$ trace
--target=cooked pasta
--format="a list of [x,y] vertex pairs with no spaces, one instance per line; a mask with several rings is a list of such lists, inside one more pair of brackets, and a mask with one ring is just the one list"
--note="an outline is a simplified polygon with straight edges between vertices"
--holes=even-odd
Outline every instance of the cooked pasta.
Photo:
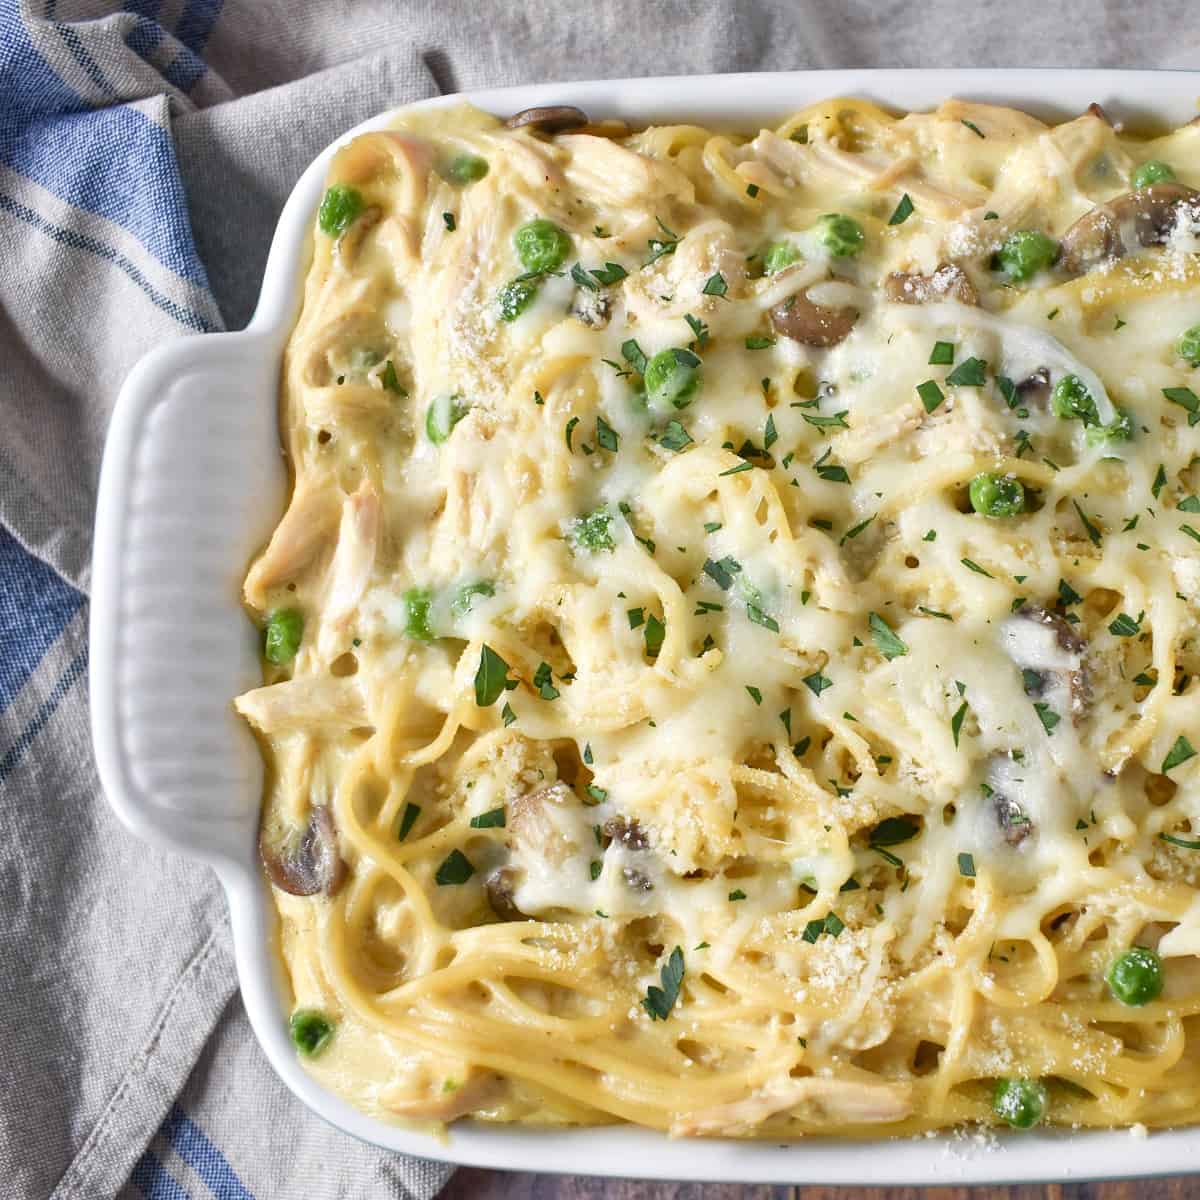
[[283,359],[281,429],[294,486],[286,513],[245,580],[246,603],[265,631],[265,685],[237,699],[269,762],[260,851],[275,894],[297,1048],[318,1080],[373,1115],[433,1128],[461,1117],[559,1125],[631,1122],[685,1136],[897,1135],[964,1123],[1166,1126],[1200,1120],[1200,790],[1195,747],[1200,664],[1200,288],[1200,124],[1151,139],[1129,136],[1097,109],[1053,127],[1013,109],[958,102],[898,117],[860,100],[830,100],[755,133],[591,123],[574,109],[540,110],[505,123],[467,106],[407,112],[337,151],[314,230],[303,306]]

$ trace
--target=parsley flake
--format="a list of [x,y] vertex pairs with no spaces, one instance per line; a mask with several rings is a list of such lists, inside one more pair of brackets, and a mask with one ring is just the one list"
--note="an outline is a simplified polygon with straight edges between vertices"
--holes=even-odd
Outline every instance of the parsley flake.
[[676,946],[669,957],[667,964],[662,967],[660,973],[661,987],[651,985],[642,1003],[652,1020],[667,1020],[678,998],[681,983],[685,973],[684,957],[680,947]]

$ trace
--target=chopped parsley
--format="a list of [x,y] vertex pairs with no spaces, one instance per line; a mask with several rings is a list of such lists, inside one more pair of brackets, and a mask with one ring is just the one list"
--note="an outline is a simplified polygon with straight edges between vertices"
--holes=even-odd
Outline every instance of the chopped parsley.
[[501,711],[502,720],[505,727],[509,726],[516,721],[517,717],[510,704],[506,701]]
[[968,703],[964,700],[960,705],[951,718],[951,730],[954,744],[957,749],[960,741],[961,730],[968,708]]
[[573,433],[580,421],[580,417],[574,416],[568,420],[565,427],[564,434],[565,443],[569,452],[573,454],[572,439]]
[[381,382],[384,389],[402,397],[407,397],[408,393],[399,382],[393,361],[388,359],[381,377]]
[[739,888],[728,893],[728,901],[733,902],[744,900],[748,897],[743,890]]
[[645,374],[648,360],[636,339],[631,338],[622,343],[621,350],[621,355],[630,366],[640,374]]
[[649,256],[643,261],[645,266],[650,265],[665,255],[674,253],[678,245],[679,237],[663,223],[660,218],[656,217],[656,221],[664,236],[663,238],[653,238],[648,240]]
[[549,701],[559,698],[560,692],[552,685],[552,671],[549,664],[542,661],[535,672],[532,681],[533,685],[537,690],[541,699]]
[[1044,702],[1035,702],[1033,706],[1040,720],[1047,735],[1051,735],[1062,718]]
[[448,232],[454,232],[456,229],[456,219],[453,213],[445,210],[442,214],[443,223]]
[[645,649],[648,656],[652,658],[657,657],[663,644],[665,636],[665,624],[652,613],[647,618],[644,630]]
[[663,433],[658,440],[658,444],[664,448],[676,452],[681,451],[689,445],[693,443],[693,439],[687,431],[678,420],[670,420],[667,424]]
[[413,802],[407,802],[403,811],[397,830],[397,840],[403,842],[412,830],[421,812],[421,807]]
[[627,615],[630,629],[638,629],[644,622],[644,610],[640,607],[632,608],[627,611]]
[[827,448],[820,458],[811,465],[821,479],[828,481],[846,484],[850,484],[851,480],[845,468],[839,465],[826,463],[832,453],[832,448]]
[[848,408],[830,416],[824,416],[805,412],[801,414],[806,423],[818,428],[850,428],[844,419],[848,414]]
[[895,226],[904,223],[914,211],[914,206],[909,195],[905,192],[888,221],[888,226]]
[[1161,772],[1165,774],[1175,767],[1180,765],[1195,756],[1197,752],[1192,746],[1186,736],[1180,734],[1162,762]]
[[586,790],[587,794],[597,804],[603,803],[607,800],[608,794],[607,790],[593,783],[587,785]]
[[1187,387],[1173,387],[1162,389],[1162,393],[1167,400],[1184,408],[1188,413],[1188,426],[1193,426],[1200,422],[1200,399],[1193,390]]
[[957,859],[959,872],[961,876],[969,878],[976,878],[976,870],[973,855],[968,852],[958,853]]
[[489,645],[482,644],[480,660],[474,682],[476,702],[479,707],[489,707],[496,701],[505,689],[509,665]]
[[471,818],[469,824],[471,828],[502,828],[506,826],[506,810],[504,805]]
[[719,477],[727,476],[743,472],[752,469],[753,465],[750,461],[744,461],[733,467],[719,473]]
[[954,363],[955,349],[955,344],[939,340],[935,342],[928,360],[928,365],[950,365]]
[[773,414],[769,414],[764,429],[764,438],[763,442],[764,450],[769,450],[772,445],[778,440],[778,435],[774,421]]
[[651,985],[642,1003],[652,1020],[667,1020],[678,998],[681,983],[685,973],[684,957],[680,947],[676,946],[669,957],[667,964],[662,967],[660,973],[661,987]]
[[945,398],[944,394],[936,382],[932,380],[928,380],[918,385],[916,390],[926,412],[931,415],[943,402]]
[[763,611],[761,607],[753,603],[747,603],[746,609],[747,615],[750,621],[776,633],[780,633],[780,627],[775,618]]
[[776,344],[776,339],[768,335],[750,335],[745,338],[745,347],[749,350],[757,350],[770,348]]
[[885,620],[878,613],[871,611],[869,615],[868,623],[877,647],[882,655],[889,661],[897,657],[903,656],[908,653],[908,647],[894,632]]
[[1140,614],[1136,620],[1122,611],[1108,626],[1109,631],[1113,636],[1124,637],[1136,636],[1140,631],[1140,624],[1145,613]]
[[722,298],[727,298],[727,283],[724,277],[720,272],[716,272],[707,279],[702,289],[702,294],[714,296]]
[[961,363],[950,373],[946,377],[946,383],[951,386],[983,386],[986,380],[986,361],[973,357],[969,357]]
[[706,323],[689,313],[684,318],[692,331],[695,338],[695,345],[697,350],[703,350],[707,344],[709,336],[709,330]]
[[803,678],[802,682],[810,689],[814,695],[819,697],[822,692],[833,685],[833,681],[824,675],[819,670]]
[[453,849],[437,869],[435,876],[436,883],[440,886],[450,886],[463,884],[474,874],[475,870],[469,859],[459,849]]
[[874,521],[876,513],[872,515],[848,530],[839,541],[839,545],[843,544],[847,541],[855,538],[869,526]]
[[1073,588],[1068,582],[1060,578],[1058,585],[1058,593],[1061,604],[1065,606],[1076,604],[1081,602],[1082,598]]
[[740,573],[742,569],[741,564],[731,557],[727,556],[717,561],[706,559],[702,567],[703,573],[707,575],[723,590],[728,590],[733,582],[733,576]]
[[960,560],[962,564],[972,571],[993,580],[995,578],[989,572],[971,559],[965,557]]
[[986,137],[976,124],[964,118],[965,119],[960,119],[962,124],[965,126],[981,139]]
[[746,690],[749,695],[756,705],[761,705],[762,701],[762,694],[760,689],[751,685],[746,685]]
[[1095,546],[1099,547],[1101,544],[1101,534],[1099,529],[1093,524],[1077,501],[1072,500],[1073,505],[1078,514],[1086,532],[1089,538]]
[[596,440],[601,448],[615,453],[619,447],[619,436],[601,416],[597,415],[596,422]]
[[928,616],[949,621],[953,621],[953,617],[948,613],[918,605],[918,610]]
[[810,944],[815,944],[822,934],[828,934],[835,939],[845,928],[844,922],[833,911],[822,918],[815,918],[807,923],[802,935],[802,940]]

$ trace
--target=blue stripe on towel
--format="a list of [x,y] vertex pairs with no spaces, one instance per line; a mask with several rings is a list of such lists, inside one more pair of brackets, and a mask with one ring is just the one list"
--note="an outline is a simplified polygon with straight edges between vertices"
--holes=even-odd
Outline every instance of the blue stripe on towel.
[[131,1174],[131,1181],[142,1193],[146,1200],[191,1200],[190,1194],[167,1171],[152,1151],[147,1150],[137,1162]]
[[163,1124],[162,1131],[180,1158],[195,1171],[212,1193],[215,1200],[254,1200],[252,1193],[246,1188],[225,1158],[197,1124],[175,1103]]
[[157,259],[182,278],[207,288],[207,278],[193,244],[184,192],[168,132],[139,111],[124,104],[92,110],[56,74],[37,51],[20,21],[0,22],[0,162],[68,202],[110,220],[130,232]]
[[155,305],[185,327],[197,332],[211,332],[217,329],[207,318],[171,300],[156,289],[133,263],[113,248],[95,239],[73,231],[60,228],[0,191],[0,211],[7,212],[31,225],[46,236],[59,243],[94,254],[115,266],[130,278]]
[[7,708],[83,603],[83,596],[48,566],[29,553],[4,529],[0,526],[0,712]]
[[84,649],[70,664],[23,733],[0,758],[0,785],[4,782],[36,739],[73,686],[86,673],[88,662],[88,652]]

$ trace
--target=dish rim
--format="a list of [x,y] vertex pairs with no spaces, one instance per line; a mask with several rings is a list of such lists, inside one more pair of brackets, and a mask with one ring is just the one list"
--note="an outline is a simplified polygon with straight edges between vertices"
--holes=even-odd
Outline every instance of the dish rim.
[[[333,140],[302,173],[284,205],[274,233],[255,314],[242,332],[185,337],[152,351],[131,371],[118,397],[105,447],[97,508],[90,634],[93,649],[90,685],[93,738],[101,783],[115,813],[132,832],[153,843],[198,859],[214,867],[228,897],[238,977],[250,1022],[271,1064],[288,1088],[319,1116],[361,1140],[404,1153],[466,1165],[503,1169],[753,1183],[874,1184],[929,1186],[1138,1177],[1191,1173],[1200,1141],[1200,1127],[1157,1132],[1144,1142],[1123,1131],[1044,1130],[1013,1136],[942,1134],[931,1137],[853,1141],[813,1137],[789,1144],[729,1139],[675,1140],[643,1127],[608,1126],[561,1130],[460,1121],[440,1140],[368,1117],[327,1090],[303,1070],[287,1038],[284,971],[275,947],[275,911],[253,847],[262,790],[249,797],[247,810],[215,823],[202,813],[175,814],[169,823],[139,780],[129,718],[119,701],[117,662],[122,638],[133,626],[121,606],[134,586],[121,564],[136,456],[174,378],[189,370],[228,380],[249,363],[272,363],[264,402],[277,411],[278,361],[297,314],[310,255],[312,219],[321,196],[327,163],[340,146],[361,133],[386,126],[402,111],[437,108],[468,102],[499,115],[542,104],[572,103],[599,117],[620,116],[641,123],[684,120],[736,126],[838,95],[863,96],[896,110],[929,109],[950,96],[1009,105],[1040,115],[1062,117],[1095,101],[1127,119],[1179,123],[1194,115],[1200,72],[1185,70],[1011,68],[837,70],[656,77],[524,85],[439,96],[378,114]],[[277,460],[278,428],[263,460]],[[228,597],[230,612],[243,616],[237,595]]]

